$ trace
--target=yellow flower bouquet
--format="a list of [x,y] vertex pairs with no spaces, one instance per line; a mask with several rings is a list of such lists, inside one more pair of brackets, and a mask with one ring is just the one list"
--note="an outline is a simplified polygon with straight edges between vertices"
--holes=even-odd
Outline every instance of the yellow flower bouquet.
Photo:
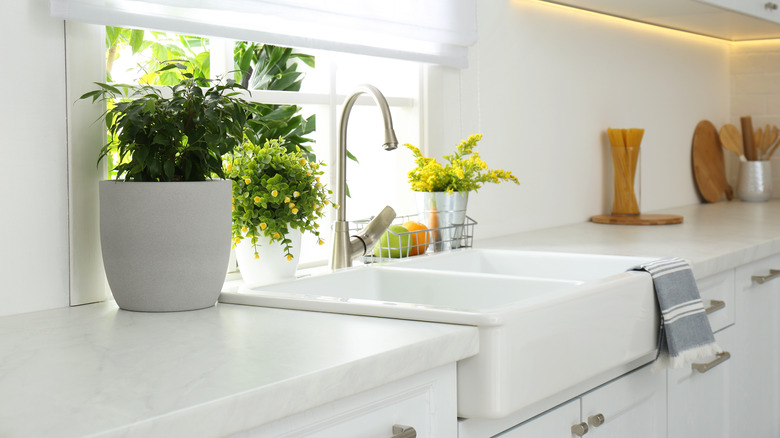
[[474,151],[482,136],[481,134],[473,134],[460,143],[454,153],[443,157],[448,162],[444,166],[434,158],[425,157],[418,148],[410,144],[404,144],[413,153],[417,167],[408,172],[408,177],[412,190],[420,192],[462,192],[477,191],[485,183],[499,183],[503,181],[509,181],[519,184],[518,180],[511,172],[500,169],[490,170],[488,166],[480,157],[479,153]]

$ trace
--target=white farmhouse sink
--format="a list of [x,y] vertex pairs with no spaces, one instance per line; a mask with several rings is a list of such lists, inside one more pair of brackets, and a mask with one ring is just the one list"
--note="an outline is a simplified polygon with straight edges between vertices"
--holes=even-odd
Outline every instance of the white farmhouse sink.
[[438,255],[417,257],[385,266],[363,266],[328,274],[259,287],[240,293],[223,293],[219,301],[229,303],[473,325],[480,328],[480,353],[458,363],[458,415],[465,418],[501,418],[519,410],[544,404],[551,406],[652,360],[656,353],[658,320],[652,282],[647,273],[625,271],[647,259],[538,252],[469,249]]

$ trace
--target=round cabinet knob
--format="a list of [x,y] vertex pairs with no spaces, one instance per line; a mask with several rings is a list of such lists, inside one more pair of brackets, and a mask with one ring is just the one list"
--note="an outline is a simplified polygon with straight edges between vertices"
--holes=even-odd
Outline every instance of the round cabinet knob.
[[601,425],[605,422],[605,418],[603,414],[599,413],[600,414],[593,415],[589,417],[588,418],[588,422],[591,426],[596,427],[600,426]]
[[587,424],[583,422],[572,426],[571,429],[572,434],[577,435],[575,436],[581,437],[587,433],[588,431],[588,426]]

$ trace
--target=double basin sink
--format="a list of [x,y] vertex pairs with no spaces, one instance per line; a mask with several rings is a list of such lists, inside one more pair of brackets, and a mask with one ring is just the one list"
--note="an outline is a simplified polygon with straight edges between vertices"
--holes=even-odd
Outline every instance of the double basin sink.
[[652,360],[656,354],[659,321],[650,274],[629,270],[650,258],[507,250],[464,249],[447,253],[419,256],[387,264],[365,266],[222,294],[220,301],[227,303],[470,325],[479,327],[479,354],[458,363],[458,415],[465,418],[501,418],[519,410],[558,403]]

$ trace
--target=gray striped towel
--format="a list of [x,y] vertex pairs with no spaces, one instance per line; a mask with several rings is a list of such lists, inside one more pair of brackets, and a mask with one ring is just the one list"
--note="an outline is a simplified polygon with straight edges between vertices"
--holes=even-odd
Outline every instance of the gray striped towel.
[[652,277],[657,299],[662,316],[659,362],[657,365],[679,368],[696,360],[710,356],[722,351],[715,341],[696,283],[689,265],[685,260],[678,258],[665,258],[641,265],[633,269],[647,271]]

